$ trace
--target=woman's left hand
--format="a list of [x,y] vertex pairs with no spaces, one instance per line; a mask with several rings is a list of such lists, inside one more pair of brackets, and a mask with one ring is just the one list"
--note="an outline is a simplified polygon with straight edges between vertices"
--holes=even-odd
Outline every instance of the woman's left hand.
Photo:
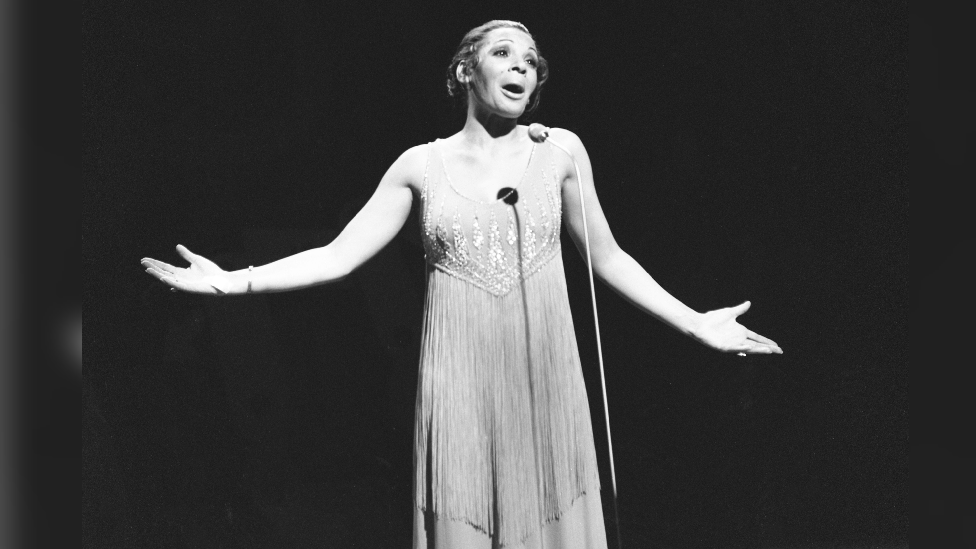
[[748,329],[737,322],[737,317],[745,313],[750,308],[751,302],[747,301],[737,306],[707,312],[702,315],[702,322],[695,335],[698,340],[708,346],[723,352],[734,352],[741,355],[748,354],[782,354],[782,350],[775,342]]

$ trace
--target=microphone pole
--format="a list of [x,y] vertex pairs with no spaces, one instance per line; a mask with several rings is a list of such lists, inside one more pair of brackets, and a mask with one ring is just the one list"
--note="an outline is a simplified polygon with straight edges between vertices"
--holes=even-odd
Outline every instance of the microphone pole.
[[618,549],[622,547],[620,533],[615,472],[609,420],[609,416],[604,367],[595,293],[594,277],[593,273],[582,183],[579,167],[574,155],[568,149],[549,137],[549,129],[541,124],[533,122],[528,129],[530,139],[537,143],[548,142],[566,153],[573,163],[576,173],[578,186],[586,255],[596,336],[596,340],[605,418],[605,422],[609,453],[615,524]]

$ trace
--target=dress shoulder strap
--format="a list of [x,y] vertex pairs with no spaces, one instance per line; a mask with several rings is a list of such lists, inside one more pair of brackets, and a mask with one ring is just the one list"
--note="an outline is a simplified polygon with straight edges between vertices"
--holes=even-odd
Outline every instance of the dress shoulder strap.
[[436,168],[439,164],[440,153],[439,144],[440,139],[437,139],[427,144],[427,158],[422,181],[420,198],[421,198],[422,223],[423,229],[428,233],[432,229],[433,215],[433,205],[435,197],[439,192],[440,182],[440,171]]

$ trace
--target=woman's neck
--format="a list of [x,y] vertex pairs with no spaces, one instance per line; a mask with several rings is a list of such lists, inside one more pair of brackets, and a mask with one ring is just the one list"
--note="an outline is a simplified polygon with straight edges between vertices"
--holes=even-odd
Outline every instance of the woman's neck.
[[491,149],[500,145],[504,146],[512,144],[524,137],[519,129],[517,119],[506,118],[490,113],[480,112],[469,104],[468,115],[464,126],[459,134],[460,139],[468,146],[480,149]]

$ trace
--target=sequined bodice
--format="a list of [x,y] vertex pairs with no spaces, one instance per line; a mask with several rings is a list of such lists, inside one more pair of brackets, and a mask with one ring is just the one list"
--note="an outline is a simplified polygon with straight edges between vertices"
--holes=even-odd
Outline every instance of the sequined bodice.
[[525,278],[529,277],[559,253],[559,238],[561,223],[561,196],[550,145],[534,146],[522,178],[515,186],[518,196],[517,204],[509,205],[501,200],[481,202],[462,195],[451,180],[442,151],[442,143],[438,140],[431,144],[421,194],[423,240],[427,262],[437,269],[471,283],[497,296],[505,295]]

